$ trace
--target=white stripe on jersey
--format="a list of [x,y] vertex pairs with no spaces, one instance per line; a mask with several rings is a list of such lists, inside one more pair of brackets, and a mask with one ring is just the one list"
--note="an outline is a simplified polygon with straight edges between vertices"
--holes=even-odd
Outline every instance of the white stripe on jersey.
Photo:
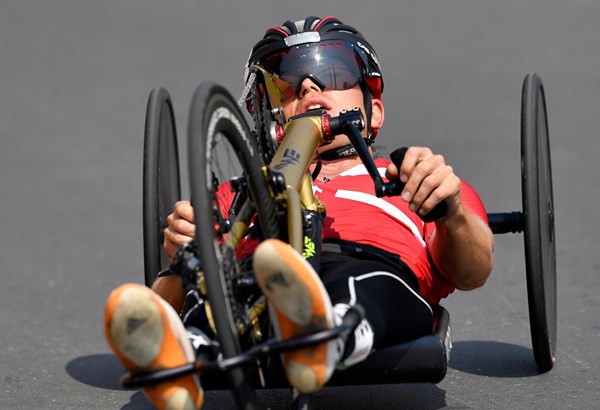
[[340,198],[357,201],[377,207],[401,222],[411,230],[416,239],[420,242],[423,247],[427,246],[418,228],[415,224],[405,213],[395,206],[384,200],[373,195],[362,192],[345,190],[339,189],[334,196]]
[[[359,164],[339,174],[341,176],[351,176],[368,175],[368,172],[364,164]],[[381,177],[385,177],[386,168],[377,168],[378,171]]]

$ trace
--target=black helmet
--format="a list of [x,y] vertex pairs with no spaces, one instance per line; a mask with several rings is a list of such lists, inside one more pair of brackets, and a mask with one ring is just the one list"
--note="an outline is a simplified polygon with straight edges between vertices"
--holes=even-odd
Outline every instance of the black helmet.
[[[266,72],[271,75],[270,82],[276,86],[265,86],[272,108],[277,108],[283,100],[298,92],[301,83],[306,77],[310,78],[322,89],[348,89],[360,84],[365,98],[366,120],[371,143],[374,138],[377,130],[370,130],[371,98],[380,98],[383,90],[383,80],[377,56],[374,50],[359,31],[352,27],[344,24],[336,17],[330,16],[322,18],[312,16],[300,21],[287,21],[280,27],[272,27],[267,30],[263,38],[252,49],[245,68],[244,79],[247,94],[253,86],[251,73]],[[260,109],[256,104],[248,104],[248,108],[255,119],[259,118],[255,110]]]

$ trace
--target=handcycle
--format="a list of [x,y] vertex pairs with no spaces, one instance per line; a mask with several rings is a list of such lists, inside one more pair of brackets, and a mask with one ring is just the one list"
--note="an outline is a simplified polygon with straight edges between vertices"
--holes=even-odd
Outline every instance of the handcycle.
[[[145,282],[149,287],[159,271],[166,268],[176,269],[188,286],[197,286],[208,301],[212,326],[217,335],[220,352],[219,360],[204,361],[150,374],[122,377],[122,383],[129,386],[141,386],[195,372],[210,376],[201,378],[204,388],[231,388],[239,408],[259,408],[254,389],[286,387],[285,378],[274,356],[283,351],[325,341],[351,331],[361,319],[361,310],[351,310],[337,328],[280,342],[271,336],[265,300],[253,279],[249,256],[253,241],[276,237],[288,242],[318,267],[321,220],[324,207],[312,194],[311,176],[307,171],[308,162],[317,146],[338,133],[344,133],[350,137],[372,178],[378,195],[395,194],[401,188],[395,183],[383,184],[359,134],[363,122],[359,112],[350,110],[333,119],[322,111],[286,121],[272,103],[250,96],[246,102],[263,105],[265,116],[254,119],[256,131],[251,131],[237,104],[225,89],[215,84],[202,83],[192,98],[188,128],[189,169],[197,232],[194,243],[180,249],[174,263],[170,265],[162,249],[162,232],[173,205],[181,197],[176,129],[170,95],[163,89],[153,89],[148,102],[144,162],[144,234]],[[522,93],[521,144],[523,211],[487,214],[493,233],[524,232],[528,296],[534,357],[540,372],[553,368],[556,348],[556,279],[552,183],[544,88],[538,75],[530,74],[524,80]],[[451,345],[449,315],[442,306],[436,306],[434,325],[430,334],[409,342],[376,351],[368,359],[345,371],[335,373],[328,385],[440,382],[446,373]],[[223,182],[233,192],[234,200],[228,212],[223,212],[218,198]],[[310,408],[310,395],[295,394],[292,406],[296,408]],[[264,72],[256,71],[264,87],[271,86]],[[394,162],[402,161],[397,152]]]

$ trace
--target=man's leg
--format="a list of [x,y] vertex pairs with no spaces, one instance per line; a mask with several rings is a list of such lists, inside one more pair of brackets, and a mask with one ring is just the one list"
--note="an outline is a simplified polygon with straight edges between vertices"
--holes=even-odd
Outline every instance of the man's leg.
[[152,285],[152,290],[171,305],[175,310],[177,312],[181,312],[184,305],[185,294],[182,285],[181,278],[177,275],[158,276]]
[[[104,329],[106,338],[112,350],[131,374],[142,373],[171,368],[195,361],[195,354],[180,318],[173,308],[153,291],[144,286],[136,284],[125,284],[113,291],[107,300],[104,318]],[[144,392],[158,409],[199,409],[203,403],[203,393],[198,376],[191,375],[143,388]]]
[[[318,276],[310,265],[289,245],[274,239],[270,239],[261,243],[255,251],[253,265],[256,278],[269,303],[271,317],[278,337],[284,340],[308,333],[334,327],[334,314],[329,297]],[[284,369],[291,385],[301,392],[306,393],[317,391],[328,381],[336,366],[343,347],[339,341],[334,340],[329,342],[284,353],[282,357]]]
[[353,365],[365,359],[372,350],[398,344],[431,333],[433,324],[432,310],[428,303],[420,296],[418,282],[409,268],[401,264],[385,263],[362,256],[323,252],[321,260],[321,277],[334,305],[334,309],[339,317],[352,306],[358,304],[365,310],[365,318],[346,342],[342,367]]

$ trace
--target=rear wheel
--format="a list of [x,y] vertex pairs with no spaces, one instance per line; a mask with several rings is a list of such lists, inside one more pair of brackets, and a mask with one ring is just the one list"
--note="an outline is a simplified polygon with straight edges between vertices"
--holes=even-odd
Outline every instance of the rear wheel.
[[155,88],[150,94],[147,106],[145,130],[143,170],[143,221],[145,285],[151,287],[159,271],[167,267],[169,262],[163,247],[163,231],[167,225],[167,216],[172,213],[175,202],[181,198],[177,136],[172,104],[169,93],[164,88]]
[[[275,204],[269,193],[262,167],[262,161],[244,117],[230,94],[221,86],[210,83],[203,83],[197,88],[192,101],[188,127],[191,193],[197,230],[195,239],[201,262],[215,329],[224,358],[238,356],[258,334],[253,326],[250,309],[260,294],[254,285],[251,270],[250,255],[259,240],[279,235]],[[254,408],[258,405],[253,388],[252,377],[248,377],[248,369],[234,368],[227,373],[239,408]],[[233,206],[229,207],[233,197]]]
[[530,74],[524,79],[522,102],[522,131],[521,129],[523,212],[527,283],[532,343],[536,363],[541,372],[549,371],[555,363],[557,314],[555,230],[551,164],[546,105],[543,86],[540,77],[536,74]]

